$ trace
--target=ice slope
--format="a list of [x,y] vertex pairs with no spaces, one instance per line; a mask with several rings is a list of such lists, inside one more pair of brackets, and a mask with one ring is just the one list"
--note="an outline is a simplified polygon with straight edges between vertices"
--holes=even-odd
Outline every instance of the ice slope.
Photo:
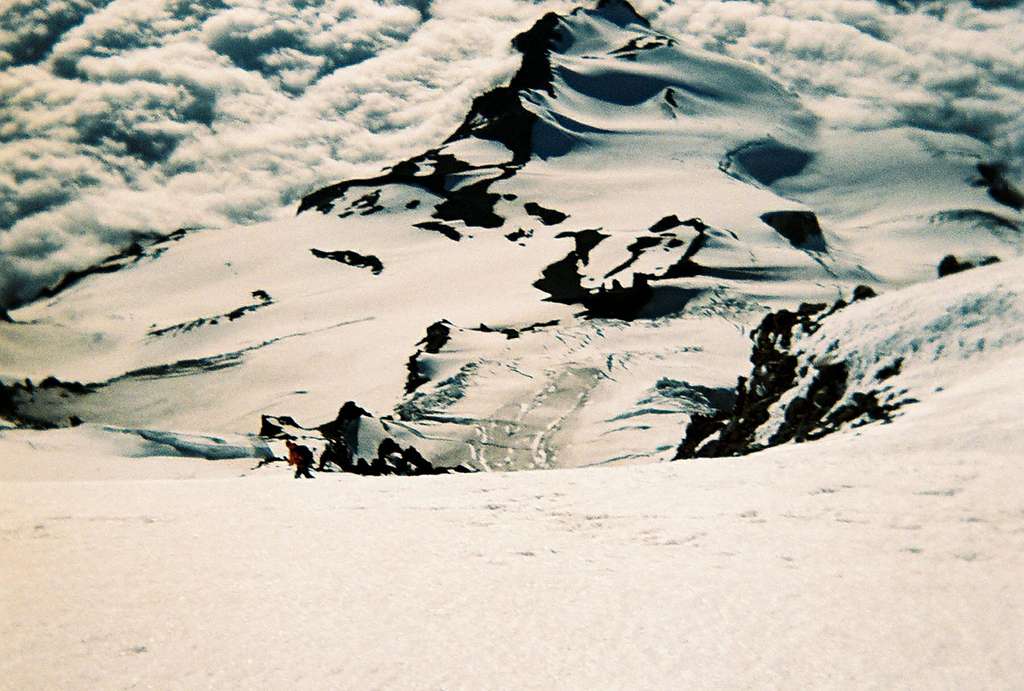
[[[446,463],[470,462],[480,469],[558,467],[670,459],[689,414],[706,408],[708,392],[728,390],[746,365],[747,331],[767,309],[847,295],[861,282],[882,290],[932,279],[941,256],[1016,255],[1020,250],[1020,211],[990,196],[978,173],[990,152],[967,138],[902,129],[841,139],[793,95],[754,67],[677,45],[622,2],[601,2],[597,8],[546,16],[515,41],[524,63],[509,85],[480,96],[462,126],[440,146],[370,179],[343,182],[308,195],[295,219],[288,214],[261,225],[178,234],[17,311],[0,324],[0,376],[8,386],[6,414],[24,424],[66,424],[73,419],[103,425],[212,434],[256,432],[263,414],[290,415],[309,427],[329,421],[347,399],[370,410],[401,440]],[[425,382],[408,392],[409,364],[431,324],[444,320],[457,327],[456,336],[437,353]]]
[[869,299],[830,316],[805,345],[821,356],[835,351],[870,377],[877,361],[906,357],[898,382],[922,397],[889,424],[850,429],[815,442],[777,447],[744,458],[546,472],[488,473],[431,478],[372,478],[322,473],[316,481],[292,481],[281,463],[250,472],[251,462],[132,459],[133,437],[85,426],[70,430],[9,432],[0,437],[0,556],[8,566],[0,575],[0,688],[248,687],[338,688],[661,688],[683,686],[703,688],[1017,688],[1023,684],[1024,599],[1018,582],[1024,565],[1024,433],[1018,407],[1024,375],[1022,260]]

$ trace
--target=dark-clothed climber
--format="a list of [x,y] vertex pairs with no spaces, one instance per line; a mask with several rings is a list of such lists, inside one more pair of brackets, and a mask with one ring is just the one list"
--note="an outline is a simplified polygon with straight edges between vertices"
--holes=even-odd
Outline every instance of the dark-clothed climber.
[[295,466],[295,479],[302,477],[313,479],[313,477],[310,473],[310,469],[313,464],[313,457],[312,453],[308,447],[296,444],[289,440],[285,442],[289,452],[288,463]]

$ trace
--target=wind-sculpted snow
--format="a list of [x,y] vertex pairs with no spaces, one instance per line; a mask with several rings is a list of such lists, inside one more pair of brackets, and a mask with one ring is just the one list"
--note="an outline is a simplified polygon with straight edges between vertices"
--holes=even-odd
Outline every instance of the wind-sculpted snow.
[[[8,391],[5,417],[37,426],[97,423],[129,428],[256,433],[263,415],[289,418],[308,431],[330,423],[345,400],[367,410],[366,425],[383,435],[361,452],[369,463],[385,438],[435,466],[509,470],[669,460],[693,414],[708,415],[747,367],[748,334],[767,312],[832,301],[864,283],[882,294],[936,278],[937,267],[948,254],[970,263],[992,255],[1010,262],[1021,250],[1012,168],[995,167],[992,148],[967,137],[908,128],[841,132],[801,96],[755,66],[686,45],[618,1],[546,16],[514,38],[519,64],[506,84],[480,89],[466,116],[419,154],[403,154],[382,174],[353,177],[307,193],[294,216],[248,226],[209,228],[99,263],[44,299],[12,311],[0,325],[0,373]],[[82,389],[35,385],[53,376],[57,382],[81,382]]]

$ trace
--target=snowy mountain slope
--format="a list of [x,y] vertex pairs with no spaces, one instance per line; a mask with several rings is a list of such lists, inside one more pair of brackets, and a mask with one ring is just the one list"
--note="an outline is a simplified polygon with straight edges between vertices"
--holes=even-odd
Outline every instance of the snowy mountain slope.
[[[14,567],[0,574],[0,657],[5,687],[231,686],[475,688],[501,683],[526,688],[573,686],[662,688],[684,682],[697,687],[1018,687],[1024,607],[1019,581],[1024,551],[1022,436],[1018,404],[1024,380],[1024,280],[1018,259],[855,303],[825,319],[817,333],[793,340],[821,357],[838,337],[835,353],[864,382],[896,354],[905,358],[901,372],[888,380],[921,398],[887,424],[869,425],[808,443],[767,449],[741,459],[546,472],[488,473],[430,478],[370,478],[319,473],[317,482],[294,482],[281,463],[250,472],[256,461],[199,464],[183,458],[134,458],[140,446],[130,434],[87,426],[46,432],[14,431],[0,436],[1,556]],[[486,335],[453,331],[452,344]]]
[[[851,132],[848,114],[813,108],[757,68],[687,47],[701,39],[664,34],[622,2],[601,0],[595,8],[545,17],[515,42],[523,64],[508,86],[478,96],[462,126],[434,148],[375,175],[310,192],[303,204],[264,224],[179,232],[111,258],[0,320],[0,688],[305,688],[822,687],[1022,687],[1024,508],[1020,392],[1024,382],[1024,259],[1020,258],[1021,194],[989,146],[968,137],[905,127]],[[340,436],[371,460],[382,445],[440,466],[496,471],[443,477],[381,478],[317,471],[317,482],[295,481],[281,457],[289,434],[319,450]],[[1003,261],[938,279],[942,273],[991,256]],[[660,463],[690,454],[743,457]],[[754,3],[722,3],[729,13],[758,10]],[[853,17],[863,2],[834,5]],[[677,16],[701,3],[677,3]]]
[[[826,121],[803,108],[799,99],[752,66],[679,46],[620,1],[561,15],[547,15],[514,42],[524,59],[511,84],[479,96],[462,126],[442,145],[372,178],[344,182],[307,195],[296,218],[181,235],[145,249],[116,271],[90,274],[59,293],[12,312],[13,323],[0,323],[0,372],[7,387],[4,414],[25,424],[62,425],[71,420],[130,427],[215,433],[256,433],[262,414],[289,415],[309,427],[328,422],[348,399],[372,411],[397,439],[448,465],[469,462],[481,469],[556,467],[671,458],[690,414],[706,409],[706,391],[726,392],[746,365],[746,333],[766,310],[849,295],[859,283],[883,290],[931,279],[942,256],[1018,255],[1022,215],[983,178],[991,151],[964,136],[900,129],[839,139]],[[444,320],[456,327],[452,341],[423,359],[419,386],[408,390],[410,362],[431,325]]]

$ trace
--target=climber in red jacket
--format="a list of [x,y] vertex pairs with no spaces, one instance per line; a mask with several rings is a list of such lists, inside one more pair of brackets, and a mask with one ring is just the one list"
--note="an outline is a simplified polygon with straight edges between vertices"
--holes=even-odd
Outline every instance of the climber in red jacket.
[[285,442],[289,451],[288,464],[296,467],[294,478],[298,479],[302,477],[313,479],[313,477],[310,473],[310,469],[313,464],[313,457],[312,453],[308,447],[296,444],[289,440]]

